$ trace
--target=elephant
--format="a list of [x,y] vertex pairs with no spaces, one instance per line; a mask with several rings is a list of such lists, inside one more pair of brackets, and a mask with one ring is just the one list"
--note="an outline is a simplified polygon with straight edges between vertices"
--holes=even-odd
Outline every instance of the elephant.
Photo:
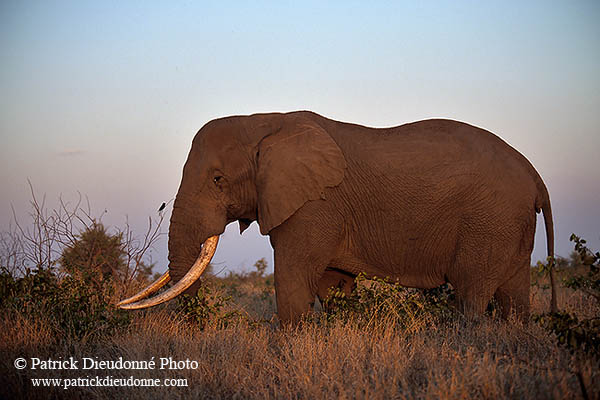
[[[316,294],[324,297],[327,287],[339,283],[345,291],[351,290],[353,278],[360,274],[389,278],[407,287],[433,288],[449,282],[454,288],[458,306],[465,313],[483,314],[489,302],[495,298],[504,318],[512,311],[525,320],[529,314],[530,262],[536,226],[536,213],[543,212],[548,255],[553,257],[554,239],[550,199],[545,183],[530,162],[516,150],[491,132],[462,122],[444,119],[430,119],[388,128],[373,128],[333,120],[309,111],[222,117],[206,123],[194,137],[173,207],[168,238],[169,270],[156,282],[136,295],[118,304],[125,309],[145,308],[170,300],[190,288],[206,267],[227,224],[238,220],[241,233],[256,220],[262,234],[267,235],[274,250],[274,275],[278,318],[284,324],[296,324],[314,303]],[[171,279],[176,283],[170,289],[154,297],[148,297]]]

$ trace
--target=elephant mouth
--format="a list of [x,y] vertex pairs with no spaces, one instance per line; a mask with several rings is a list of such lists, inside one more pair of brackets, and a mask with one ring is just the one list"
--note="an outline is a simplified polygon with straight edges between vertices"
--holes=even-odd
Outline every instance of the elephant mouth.
[[123,309],[142,309],[154,306],[170,300],[176,297],[191,286],[195,282],[198,280],[210,262],[216,250],[219,236],[215,235],[207,239],[203,244],[200,254],[188,272],[171,288],[157,296],[149,298],[146,298],[151,295],[167,284],[171,279],[168,271],[154,282],[135,295],[118,303],[117,306]]

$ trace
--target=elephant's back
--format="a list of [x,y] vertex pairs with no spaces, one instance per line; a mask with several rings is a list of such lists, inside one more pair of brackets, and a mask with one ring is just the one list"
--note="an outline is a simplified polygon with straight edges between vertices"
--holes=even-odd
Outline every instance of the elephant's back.
[[442,164],[449,173],[459,173],[466,171],[474,177],[479,177],[481,183],[495,186],[498,192],[503,184],[512,195],[517,189],[523,195],[535,196],[543,184],[541,177],[526,157],[498,136],[487,130],[459,121],[440,119],[431,119],[408,124],[390,129],[390,134],[398,136],[400,145],[413,146],[423,152],[431,152],[430,156],[424,157],[424,164],[431,166]]
[[498,208],[498,204],[510,205],[517,218],[537,208],[538,199],[547,195],[545,185],[536,170],[524,156],[499,137],[489,131],[458,121],[443,119],[433,119],[420,121],[389,128],[373,128],[339,122],[318,116],[318,121],[330,134],[342,150],[348,164],[346,184],[339,186],[343,193],[355,199],[363,196],[369,198],[369,202],[361,201],[356,204],[370,208],[392,207],[397,210],[406,207],[440,207],[452,210],[455,206],[450,203],[479,204],[480,208],[487,207]]
[[467,175],[485,180],[490,179],[497,183],[504,181],[511,184],[537,184],[541,179],[531,163],[520,153],[499,137],[489,131],[458,121],[443,119],[431,119],[406,124],[390,128],[370,128],[352,124],[336,123],[335,129],[329,128],[332,136],[349,159],[360,169],[369,170],[376,174],[384,174],[390,177],[407,175],[436,178],[451,176]]
[[346,157],[348,165],[345,182],[339,188],[344,196],[350,198],[348,212],[357,212],[356,207],[364,208],[364,212],[382,224],[391,217],[397,224],[405,227],[408,220],[416,232],[441,220],[455,220],[457,216],[499,214],[504,218],[517,220],[534,213],[539,192],[541,178],[525,157],[497,136],[485,130],[457,121],[437,119],[416,122],[392,128],[380,129],[366,128],[355,125],[341,126],[330,131]]

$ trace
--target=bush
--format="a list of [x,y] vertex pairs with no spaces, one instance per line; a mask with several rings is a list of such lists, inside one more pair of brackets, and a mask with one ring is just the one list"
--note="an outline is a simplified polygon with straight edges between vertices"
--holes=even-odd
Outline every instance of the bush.
[[[581,318],[573,313],[564,312],[547,313],[534,316],[534,320],[547,330],[555,335],[559,344],[567,346],[572,350],[577,350],[600,355],[600,315],[596,315],[590,318]],[[569,240],[575,242],[575,250],[578,254],[582,264],[587,271],[577,272],[564,278],[562,282],[565,287],[575,291],[581,292],[595,300],[600,307],[600,252],[595,253],[586,247],[586,241],[573,233]]]
[[213,287],[204,283],[200,287],[194,296],[184,295],[178,297],[177,308],[178,312],[182,314],[187,322],[203,330],[209,325],[219,328],[225,327],[241,314],[236,311],[226,311],[225,307],[229,305],[232,299],[232,296],[225,296]]
[[55,337],[60,338],[85,339],[112,333],[116,330],[128,326],[131,315],[110,304],[114,293],[114,287],[110,281],[104,281],[100,286],[88,275],[67,276],[60,280],[52,269],[37,269],[27,272],[23,277],[16,278],[4,270],[0,276],[0,291],[3,295],[0,305],[3,312],[7,314],[18,313],[46,321],[55,333]]
[[339,320],[355,320],[367,325],[376,320],[383,320],[403,328],[418,327],[423,325],[419,322],[434,322],[446,319],[453,314],[450,304],[453,296],[452,290],[446,284],[434,289],[424,290],[407,288],[386,279],[376,278],[368,281],[364,274],[359,274],[356,279],[356,288],[348,297],[341,289],[330,289],[330,296],[323,302],[328,321]]

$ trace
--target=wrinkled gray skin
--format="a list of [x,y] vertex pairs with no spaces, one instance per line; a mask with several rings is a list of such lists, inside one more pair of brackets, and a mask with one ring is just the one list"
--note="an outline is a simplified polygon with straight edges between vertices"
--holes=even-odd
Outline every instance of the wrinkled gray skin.
[[334,121],[310,112],[229,117],[212,121],[202,128],[194,138],[174,205],[169,234],[169,269],[174,282],[182,278],[198,255],[202,242],[211,236],[221,234],[229,222],[239,221],[241,232],[253,221],[258,221],[261,233],[269,235],[275,258],[275,284],[278,316],[283,323],[295,322],[311,308],[316,294],[324,298],[329,286],[339,286],[348,292],[358,272],[394,279],[409,287],[434,288],[448,281],[455,289],[459,305],[466,311],[483,313],[492,296],[496,298],[505,316],[512,308],[524,319],[529,313],[530,257],[533,246],[537,212],[544,211],[549,253],[553,251],[552,224],[549,197],[543,181],[529,162],[519,153],[492,133],[463,123],[449,120],[427,120],[387,129],[376,129]]

